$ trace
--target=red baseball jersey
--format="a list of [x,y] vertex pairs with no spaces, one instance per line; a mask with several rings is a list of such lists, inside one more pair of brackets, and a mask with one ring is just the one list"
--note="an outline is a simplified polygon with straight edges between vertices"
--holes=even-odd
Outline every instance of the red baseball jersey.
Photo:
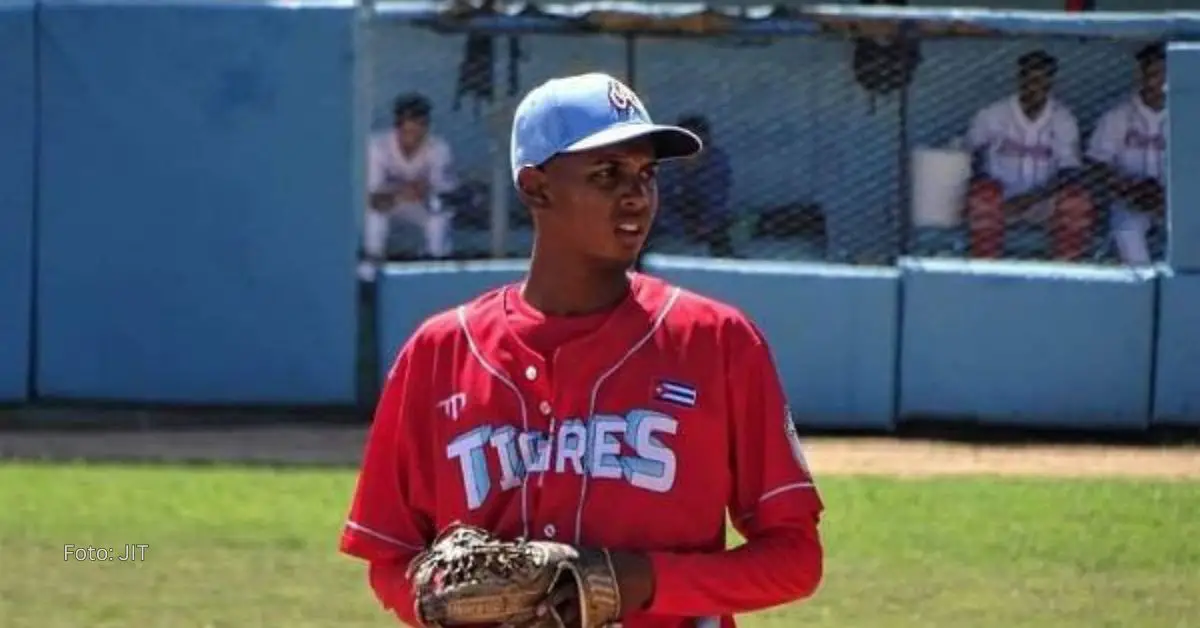
[[[426,321],[401,350],[388,377],[368,439],[358,484],[341,542],[342,551],[370,562],[370,581],[380,601],[408,624],[416,625],[405,566],[444,527],[457,521],[486,528],[505,538],[523,537],[646,552],[655,570],[656,593],[649,609],[624,619],[625,628],[731,627],[733,615],[789,602],[812,594],[822,577],[822,550],[817,528],[823,505],[803,458],[767,343],[756,327],[735,308],[636,273],[629,296],[610,312],[592,317],[533,321],[516,285],[505,286]],[[726,521],[732,521],[748,543],[726,551]]]

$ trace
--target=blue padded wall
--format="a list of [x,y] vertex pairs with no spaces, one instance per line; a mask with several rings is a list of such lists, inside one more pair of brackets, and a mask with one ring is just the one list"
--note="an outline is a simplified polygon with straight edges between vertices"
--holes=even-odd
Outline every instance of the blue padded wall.
[[524,260],[497,260],[474,262],[437,262],[396,264],[388,266],[379,274],[377,284],[377,345],[381,378],[385,376],[398,350],[423,321],[433,315],[469,301],[487,290],[520,280],[528,269],[528,262]]
[[112,6],[88,1],[49,0],[42,8],[40,81],[43,94],[39,249],[38,392],[51,397],[201,403],[352,403],[355,398],[356,309],[354,268],[357,240],[355,212],[361,205],[363,138],[354,132],[361,124],[356,86],[360,15],[351,3],[120,3]]
[[1196,175],[1200,166],[1200,117],[1190,113],[1200,110],[1200,43],[1171,43],[1168,49],[1168,109],[1173,113],[1169,118],[1168,162],[1169,176],[1167,188],[1169,231],[1167,261],[1174,270],[1187,272],[1200,271],[1200,178]]
[[976,419],[985,423],[1049,427],[1143,428],[1149,424],[1156,288],[1154,271],[1027,263],[996,263],[947,260],[907,260],[903,263],[900,409],[902,417]]
[[700,294],[728,302],[744,311],[763,331],[771,345],[775,360],[796,421],[805,426],[848,428],[891,428],[894,408],[899,271],[891,268],[862,268],[816,264],[728,261],[646,256],[646,271]]
[[1185,424],[1200,425],[1200,342],[1196,339],[1200,330],[1200,275],[1186,275],[1166,272],[1160,280],[1158,342],[1154,412],[1154,422],[1161,424]]
[[31,338],[31,310],[33,285],[34,201],[36,114],[36,83],[34,17],[34,2],[17,0],[0,4],[0,139],[0,280],[0,402],[23,401],[29,389]]

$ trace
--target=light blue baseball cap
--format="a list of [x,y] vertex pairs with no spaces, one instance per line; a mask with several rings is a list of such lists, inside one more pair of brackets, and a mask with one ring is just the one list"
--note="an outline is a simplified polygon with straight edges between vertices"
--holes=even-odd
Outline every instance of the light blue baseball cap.
[[549,80],[530,91],[522,100],[514,113],[510,150],[513,183],[522,168],[541,165],[558,154],[584,151],[617,144],[644,136],[652,141],[658,160],[667,160],[692,156],[701,151],[704,146],[700,138],[688,130],[675,126],[655,124],[636,94],[616,78],[604,73],[588,73]]

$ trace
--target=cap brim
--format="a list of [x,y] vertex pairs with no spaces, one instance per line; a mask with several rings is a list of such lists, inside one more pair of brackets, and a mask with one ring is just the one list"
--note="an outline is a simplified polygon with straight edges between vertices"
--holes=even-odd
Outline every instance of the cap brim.
[[612,126],[572,144],[562,152],[573,153],[611,146],[641,138],[648,138],[652,142],[657,159],[666,160],[690,157],[700,152],[703,148],[703,141],[695,134],[678,126],[639,123]]

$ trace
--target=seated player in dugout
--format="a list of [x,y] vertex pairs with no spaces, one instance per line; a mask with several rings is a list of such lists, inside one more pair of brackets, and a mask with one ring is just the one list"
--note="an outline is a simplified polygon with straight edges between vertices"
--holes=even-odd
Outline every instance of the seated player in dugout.
[[[382,606],[407,625],[420,626],[408,565],[455,521],[481,528],[509,542],[519,537],[610,550],[624,628],[733,628],[734,616],[813,596],[823,576],[824,554],[818,528],[824,505],[804,458],[767,340],[754,323],[733,306],[630,270],[648,235],[659,202],[655,177],[660,162],[700,153],[702,140],[683,128],[655,124],[636,94],[610,75],[591,73],[550,80],[528,92],[515,111],[511,137],[512,182],[532,216],[535,234],[529,268],[523,280],[491,289],[464,304],[431,316],[405,341],[387,377],[371,428],[340,549],[367,562],[369,583]],[[747,540],[742,546],[727,549],[727,521]]]
[[705,150],[695,157],[663,165],[659,178],[659,190],[661,197],[661,211],[652,237],[667,234],[680,234],[689,241],[706,244],[713,257],[734,257],[734,252],[730,230],[733,225],[733,217],[729,205],[729,196],[732,183],[732,172],[728,155],[719,147],[713,144],[710,123],[703,115],[691,114],[680,118],[676,125],[696,134],[705,143]]
[[395,220],[403,221],[421,229],[424,236],[424,254],[436,258],[447,258],[452,254],[451,239],[452,213],[443,207],[442,196],[457,188],[451,149],[444,140],[430,132],[431,104],[427,98],[417,93],[399,95],[393,103],[393,127],[373,134],[368,143],[367,169],[368,181],[368,208],[365,215],[362,247],[364,260],[360,263],[359,276],[364,281],[373,281],[378,266],[386,259],[387,242]]
[[1151,44],[1140,49],[1135,55],[1138,81],[1133,93],[1120,101],[1102,116],[1089,140],[1086,155],[1091,176],[1102,198],[1109,203],[1109,227],[1121,261],[1131,265],[1151,264],[1152,258],[1148,237],[1152,229],[1162,229],[1165,216],[1165,127],[1167,119],[1165,87],[1165,47],[1161,44]]
[[1050,95],[1058,69],[1058,61],[1044,50],[1023,54],[1017,61],[1017,93],[985,107],[972,119],[966,138],[967,147],[975,154],[975,168],[966,203],[970,256],[980,258],[998,258],[1004,256],[1006,232],[1014,228],[1040,228],[1048,231],[1052,258],[1063,260],[1079,260],[1089,253],[1093,237],[1094,211],[1091,198],[1081,183],[1080,135],[1076,118],[1067,106]]

